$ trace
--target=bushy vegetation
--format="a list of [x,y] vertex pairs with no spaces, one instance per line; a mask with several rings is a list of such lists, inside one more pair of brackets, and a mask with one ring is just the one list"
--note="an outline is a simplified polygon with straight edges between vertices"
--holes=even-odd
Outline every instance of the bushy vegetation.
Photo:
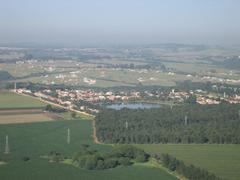
[[63,158],[62,154],[56,151],[50,151],[48,157],[50,162],[60,162],[64,159]]
[[85,169],[92,170],[101,170],[105,169],[114,168],[120,165],[125,166],[131,165],[135,162],[146,162],[148,159],[149,155],[147,154],[142,150],[130,145],[118,146],[114,148],[109,152],[101,153],[95,150],[93,150],[87,145],[83,145],[80,149],[73,157],[73,163],[77,166]]
[[49,112],[60,113],[66,112],[68,111],[62,108],[56,107],[54,107],[48,104],[47,106],[46,104],[46,108],[45,106],[44,110]]
[[204,106],[196,104],[190,104],[192,105],[174,106],[172,109],[168,107],[164,107],[157,109],[144,109],[132,110],[128,109],[116,110],[105,110],[99,113],[96,118],[97,137],[100,141],[110,143],[136,143],[140,144],[147,143],[217,143],[221,144],[225,143],[238,144],[240,143],[240,113],[239,115],[240,106],[238,105],[225,104],[217,105],[206,105]]
[[160,155],[155,155],[156,160],[157,158],[158,163],[160,163],[171,171],[175,171],[182,175],[188,179],[197,180],[220,180],[220,178],[215,176],[215,175],[203,169],[198,168],[193,165],[188,165],[190,166],[185,165],[185,163],[168,154],[162,154]]

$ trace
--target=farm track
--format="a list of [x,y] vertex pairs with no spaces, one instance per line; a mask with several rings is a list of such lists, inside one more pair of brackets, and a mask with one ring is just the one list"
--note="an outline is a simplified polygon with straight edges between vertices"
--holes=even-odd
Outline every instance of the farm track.
[[92,123],[93,131],[93,135],[92,135],[94,143],[98,144],[102,144],[98,139],[96,133],[96,124],[94,119]]

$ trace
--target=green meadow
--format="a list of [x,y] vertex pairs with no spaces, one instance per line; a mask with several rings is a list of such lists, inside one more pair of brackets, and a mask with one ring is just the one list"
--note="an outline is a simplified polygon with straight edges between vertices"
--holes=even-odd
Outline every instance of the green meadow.
[[[102,145],[94,144],[92,140],[92,122],[88,120],[69,120],[67,121],[44,122],[40,123],[14,124],[10,125],[0,125],[0,160],[5,162],[8,164],[0,165],[0,179],[7,180],[32,180],[30,179],[38,180],[64,180],[69,179],[73,180],[77,179],[86,180],[143,180],[147,179],[156,180],[172,180],[177,179],[163,170],[156,167],[137,165],[126,167],[120,167],[113,169],[94,171],[85,170],[71,166],[71,165],[56,163],[51,163],[46,159],[42,159],[41,156],[46,155],[51,151],[56,151],[62,154],[66,157],[71,157],[72,154],[77,151],[82,144],[87,144],[100,151],[107,151],[113,148],[109,145]],[[3,153],[4,149],[5,137],[6,133],[9,137],[10,154],[6,155]],[[67,144],[67,129],[70,128],[71,140],[70,144]],[[29,157],[30,161],[23,161],[23,157]]]

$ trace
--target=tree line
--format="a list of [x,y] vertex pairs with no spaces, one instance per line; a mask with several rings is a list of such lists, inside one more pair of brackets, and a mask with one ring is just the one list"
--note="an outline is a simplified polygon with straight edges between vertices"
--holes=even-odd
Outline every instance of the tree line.
[[87,145],[83,145],[74,155],[73,158],[73,162],[75,166],[86,169],[91,170],[101,170],[105,169],[114,168],[121,165],[124,166],[128,166],[134,164],[134,162],[146,162],[150,156],[142,150],[130,145],[118,146],[114,147],[110,152],[101,153],[97,151],[92,149]]
[[188,104],[170,107],[164,106],[160,108],[146,109],[139,109],[135,110],[127,109],[118,110],[106,109],[100,112],[96,117],[96,133],[99,140],[106,143],[185,143],[214,143],[221,144],[225,143],[236,144],[240,144],[240,105],[226,104],[224,103],[219,105],[210,105]]
[[[119,166],[128,166],[132,165],[137,162],[143,163],[148,162],[152,160],[156,161],[159,164],[167,168],[169,171],[176,172],[180,175],[188,179],[205,180],[222,180],[212,173],[200,168],[196,167],[193,165],[186,165],[183,161],[179,160],[172,156],[168,154],[151,154],[153,155],[148,154],[143,150],[131,145],[118,145],[114,146],[111,150],[102,152],[93,149],[89,145],[83,144],[79,149],[71,158],[72,162],[71,164],[76,167],[89,170],[100,170],[109,169],[115,168]],[[56,151],[51,151],[48,155],[44,157],[50,161],[48,162],[54,162],[59,163],[64,162],[64,160],[69,158],[63,156],[62,154]],[[28,161],[31,159],[28,157],[24,157],[22,161]]]
[[185,163],[168,154],[162,154],[160,155],[156,155],[154,156],[158,163],[163,165],[165,167],[171,171],[174,171],[178,173],[188,179],[193,180],[220,180],[222,179],[213,174],[203,169],[195,167],[194,165],[185,165]]

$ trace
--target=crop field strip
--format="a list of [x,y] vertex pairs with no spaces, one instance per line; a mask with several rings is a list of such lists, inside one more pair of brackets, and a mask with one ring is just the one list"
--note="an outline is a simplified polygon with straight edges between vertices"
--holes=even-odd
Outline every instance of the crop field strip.
[[38,114],[43,113],[43,109],[41,108],[0,108],[0,116],[3,115],[10,115],[25,114]]
[[54,119],[49,116],[48,116],[44,113],[38,114],[24,114],[8,115],[0,115],[0,124],[11,124],[26,123],[41,122],[50,121],[54,121]]

